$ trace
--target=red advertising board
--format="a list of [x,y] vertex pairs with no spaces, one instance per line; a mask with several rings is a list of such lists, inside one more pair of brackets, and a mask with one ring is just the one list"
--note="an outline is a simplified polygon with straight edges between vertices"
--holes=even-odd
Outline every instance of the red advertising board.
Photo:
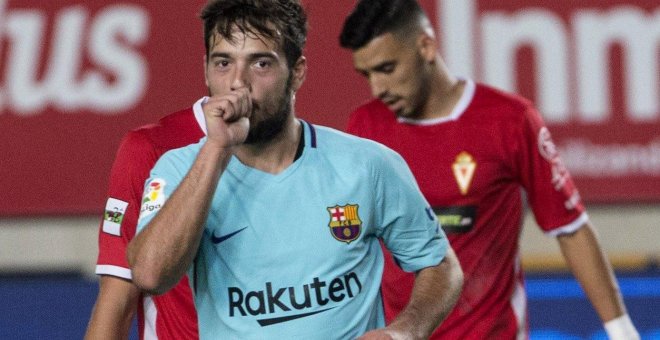
[[[129,130],[189,105],[206,93],[203,78],[203,42],[198,12],[204,1],[0,0],[0,216],[37,215],[99,214],[103,206],[109,172],[120,138]],[[442,52],[450,68],[457,74],[519,93],[533,100],[544,115],[565,162],[574,177],[583,197],[590,202],[660,201],[660,7],[655,0],[616,1],[470,0],[421,0],[437,30]],[[350,110],[369,98],[367,83],[353,71],[350,53],[338,47],[338,36],[344,19],[354,1],[303,1],[309,13],[310,29],[306,51],[309,67],[308,77],[297,97],[296,115],[312,122],[343,129]]]

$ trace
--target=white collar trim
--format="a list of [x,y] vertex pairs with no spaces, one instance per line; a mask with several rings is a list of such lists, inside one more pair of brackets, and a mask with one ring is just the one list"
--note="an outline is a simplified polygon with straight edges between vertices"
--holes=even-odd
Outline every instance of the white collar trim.
[[428,119],[411,119],[403,117],[397,118],[398,122],[414,125],[420,125],[425,126],[438,124],[453,121],[459,119],[472,101],[476,90],[476,86],[474,81],[470,79],[465,79],[465,87],[461,97],[449,115],[444,117]]
[[193,104],[193,107],[192,107],[195,118],[199,126],[204,133],[206,136],[207,134],[207,130],[205,118],[204,113],[202,108],[202,104],[206,102],[209,98],[206,96],[204,97],[203,97]]

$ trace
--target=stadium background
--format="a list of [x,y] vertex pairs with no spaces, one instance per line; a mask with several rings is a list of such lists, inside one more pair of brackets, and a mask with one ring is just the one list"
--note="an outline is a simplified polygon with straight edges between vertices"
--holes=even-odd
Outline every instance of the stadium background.
[[[206,93],[203,83],[203,48],[200,23],[195,16],[204,1],[0,0],[0,316],[0,339],[81,339],[98,289],[93,271],[97,252],[97,229],[103,211],[109,169],[121,136],[131,129],[187,106]],[[654,0],[563,0],[551,2],[540,0],[421,0],[436,27],[444,58],[457,74],[517,92],[533,100],[542,111],[565,162],[574,177],[605,248],[616,269],[631,316],[646,339],[660,338],[660,233],[660,5]],[[339,48],[336,40],[343,20],[354,1],[303,1],[309,13],[310,27],[307,49],[309,73],[305,84],[297,96],[297,115],[313,123],[344,129],[349,111],[370,96],[365,82],[352,69],[350,53]],[[527,217],[521,242],[523,264],[527,272],[532,338],[599,339],[604,337],[599,321],[565,268],[555,241],[539,233],[531,216]]]

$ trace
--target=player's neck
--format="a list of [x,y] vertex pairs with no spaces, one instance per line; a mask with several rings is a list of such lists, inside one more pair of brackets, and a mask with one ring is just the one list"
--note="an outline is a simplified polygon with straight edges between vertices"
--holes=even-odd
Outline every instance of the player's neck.
[[283,171],[293,163],[301,136],[302,123],[296,119],[292,112],[282,132],[271,141],[267,143],[250,145],[244,144],[236,149],[235,155],[243,164],[261,171],[273,174],[277,174]]
[[462,96],[466,84],[465,80],[461,80],[452,75],[444,68],[444,64],[438,65],[441,69],[433,79],[431,86],[431,91],[425,107],[424,105],[423,113],[420,117],[420,119],[434,119],[447,117],[451,114]]

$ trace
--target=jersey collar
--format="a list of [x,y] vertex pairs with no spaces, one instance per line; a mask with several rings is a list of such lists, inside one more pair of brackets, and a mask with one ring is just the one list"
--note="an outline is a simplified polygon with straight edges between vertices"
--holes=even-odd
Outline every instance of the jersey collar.
[[193,110],[194,116],[199,126],[204,133],[206,136],[207,134],[207,130],[206,123],[203,110],[202,108],[202,104],[206,102],[208,98],[209,97],[205,96],[194,103],[192,108]]
[[446,122],[454,121],[459,119],[473,100],[476,88],[474,81],[470,79],[464,79],[466,83],[464,90],[459,100],[452,111],[448,116],[438,118],[426,119],[411,119],[403,117],[396,118],[398,122],[408,124],[425,126],[439,124]]

